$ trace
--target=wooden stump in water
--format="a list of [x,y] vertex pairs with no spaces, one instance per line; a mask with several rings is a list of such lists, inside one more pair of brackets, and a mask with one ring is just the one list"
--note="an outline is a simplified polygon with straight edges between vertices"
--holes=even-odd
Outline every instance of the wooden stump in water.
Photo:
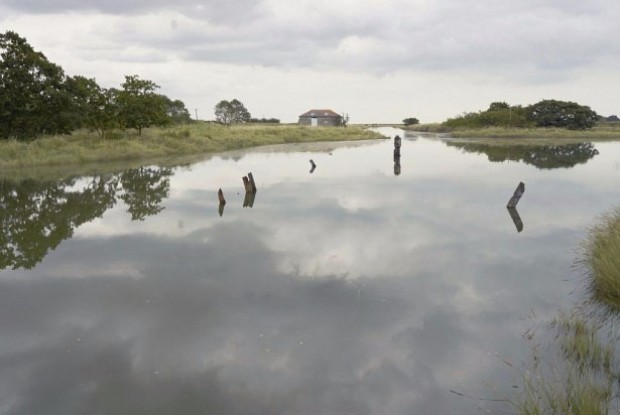
[[401,146],[401,137],[397,135],[396,135],[394,139],[394,147],[399,149]]
[[393,151],[394,157],[395,159],[400,157],[401,139],[401,137],[397,135],[396,135],[394,139],[394,153]]
[[257,186],[256,188],[255,182],[253,176],[251,172],[248,173],[248,178],[250,183],[252,192],[255,193],[257,192]]
[[252,191],[252,187],[250,182],[247,176],[243,176],[243,182],[246,194],[247,193],[251,193]]
[[522,182],[520,182],[515,190],[513,195],[510,199],[507,205],[507,208],[515,208],[520,199],[524,193],[525,189],[525,184]]
[[245,195],[244,200],[243,207],[253,207],[255,197],[257,190],[253,176],[251,172],[247,174],[249,175],[243,177],[243,181],[245,190]]

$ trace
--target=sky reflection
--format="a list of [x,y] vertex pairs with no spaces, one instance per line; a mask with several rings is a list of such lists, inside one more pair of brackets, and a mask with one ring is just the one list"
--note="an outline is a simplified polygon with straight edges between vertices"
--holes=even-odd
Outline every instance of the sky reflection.
[[[159,213],[134,221],[123,203],[117,203],[100,217],[80,226],[33,269],[0,271],[0,414],[111,413],[343,414],[478,413],[502,404],[467,399],[451,392],[492,399],[514,391],[519,365],[530,351],[521,337],[533,309],[538,316],[554,315],[558,308],[574,302],[579,279],[572,267],[580,241],[594,217],[617,203],[618,172],[610,162],[620,154],[618,144],[597,145],[600,155],[572,169],[542,170],[516,162],[490,164],[483,154],[465,154],[440,142],[420,138],[402,140],[402,175],[394,177],[390,140],[297,152],[275,152],[268,148],[223,155],[174,171]],[[526,191],[518,206],[525,230],[518,234],[504,207],[519,180],[527,183]],[[253,208],[243,208],[243,175],[252,172],[259,188]],[[228,197],[225,212],[220,218],[216,193],[220,186]],[[310,157],[318,164],[314,173],[308,173]]]

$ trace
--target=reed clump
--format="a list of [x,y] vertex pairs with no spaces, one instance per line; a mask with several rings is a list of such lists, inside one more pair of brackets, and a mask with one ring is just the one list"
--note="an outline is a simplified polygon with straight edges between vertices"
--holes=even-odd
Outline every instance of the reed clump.
[[519,399],[513,403],[518,413],[524,415],[606,415],[618,412],[618,374],[614,366],[614,340],[602,337],[598,327],[575,315],[569,316],[563,314],[551,324],[556,330],[556,334],[552,339],[548,356],[541,355],[539,342],[533,348],[531,365],[525,372],[523,378],[523,391]]
[[600,218],[597,224],[591,229],[590,234],[586,241],[585,262],[589,278],[588,287],[593,300],[605,306],[611,311],[616,312],[620,311],[620,207]]

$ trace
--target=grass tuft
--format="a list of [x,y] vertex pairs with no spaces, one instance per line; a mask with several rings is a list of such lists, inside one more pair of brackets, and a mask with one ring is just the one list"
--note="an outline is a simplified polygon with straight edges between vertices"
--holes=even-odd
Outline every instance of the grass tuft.
[[614,368],[614,342],[610,339],[605,341],[601,339],[599,328],[574,315],[570,316],[563,314],[551,324],[557,330],[551,346],[551,356],[544,358],[540,356],[539,345],[533,346],[532,362],[523,375],[523,384],[524,388],[519,400],[513,403],[518,413],[524,415],[605,415],[618,412],[618,402],[616,398],[618,391],[617,372]]
[[601,217],[598,222],[591,230],[585,246],[585,262],[589,276],[589,290],[593,300],[604,305],[611,311],[620,312],[620,207],[612,212]]

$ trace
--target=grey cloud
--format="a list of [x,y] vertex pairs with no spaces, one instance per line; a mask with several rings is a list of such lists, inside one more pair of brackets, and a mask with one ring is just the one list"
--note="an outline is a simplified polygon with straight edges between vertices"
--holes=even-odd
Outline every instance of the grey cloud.
[[[115,59],[115,52],[131,46],[151,50],[151,59],[167,60],[172,56],[183,60],[265,66],[348,70],[385,74],[401,70],[466,71],[482,71],[489,75],[531,80],[567,79],[576,69],[608,63],[610,56],[618,56],[620,51],[615,40],[620,34],[616,23],[620,17],[620,6],[610,1],[577,2],[571,1],[478,2],[468,1],[444,4],[432,3],[422,7],[398,1],[373,9],[366,15],[359,10],[332,10],[321,12],[300,7],[297,15],[286,19],[277,16],[271,5],[254,0],[234,1],[217,0],[198,4],[185,0],[172,4],[159,1],[109,2],[91,0],[83,2],[66,1],[60,2],[10,0],[7,5],[26,13],[78,12],[91,11],[122,16],[130,14],[136,19],[150,19],[151,25],[161,25],[164,33],[171,27],[172,33],[157,35],[142,32],[132,19],[127,19],[113,30],[93,34],[119,45],[106,58]],[[169,12],[184,16],[184,20],[178,21],[173,17],[163,22],[159,12]],[[129,55],[122,59],[139,61],[145,57]],[[89,46],[84,43],[84,54],[89,54]]]

